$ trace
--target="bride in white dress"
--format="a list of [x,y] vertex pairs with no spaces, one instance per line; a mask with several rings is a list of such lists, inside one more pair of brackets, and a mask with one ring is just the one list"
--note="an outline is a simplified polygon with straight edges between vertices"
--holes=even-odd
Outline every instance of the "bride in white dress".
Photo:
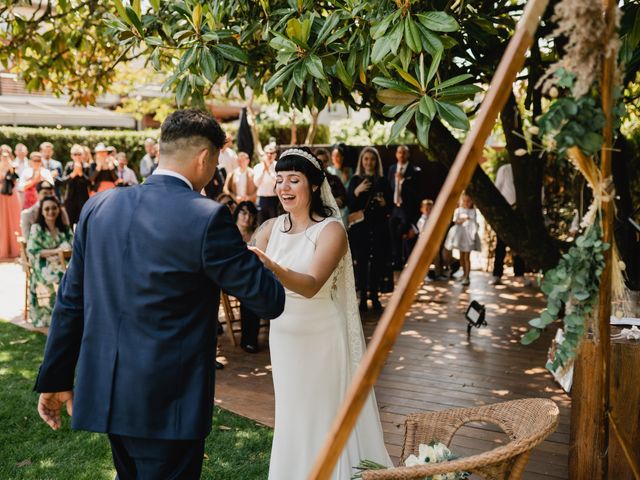
[[[346,233],[340,218],[340,212],[332,195],[318,159],[307,148],[285,150],[276,164],[276,192],[287,213],[264,223],[256,233],[253,250],[278,277],[286,289],[285,313],[271,322],[269,338],[275,396],[275,426],[269,473],[269,480],[302,480],[306,479],[324,442],[365,348]],[[384,445],[383,434],[375,398],[372,392],[332,474],[332,480],[349,480],[360,461],[366,458],[391,467],[391,461]]]

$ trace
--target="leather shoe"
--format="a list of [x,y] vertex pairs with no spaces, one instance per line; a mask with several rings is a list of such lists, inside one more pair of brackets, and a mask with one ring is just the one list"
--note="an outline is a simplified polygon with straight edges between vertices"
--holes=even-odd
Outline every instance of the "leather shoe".
[[258,353],[259,350],[258,347],[250,344],[245,344],[247,345],[242,345],[241,348],[246,352],[252,354]]
[[374,311],[378,311],[382,310],[382,306],[379,300],[379,299],[376,298],[371,300],[372,302],[372,308]]
[[361,300],[359,306],[359,311],[362,312],[366,312],[368,309],[367,301],[365,300]]

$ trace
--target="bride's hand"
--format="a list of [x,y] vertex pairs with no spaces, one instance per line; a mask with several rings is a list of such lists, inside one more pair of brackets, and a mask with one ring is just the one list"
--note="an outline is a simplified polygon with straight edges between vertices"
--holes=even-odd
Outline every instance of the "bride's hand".
[[276,263],[271,260],[263,251],[258,248],[254,246],[248,246],[248,249],[255,253],[258,257],[268,269],[274,271],[276,264]]

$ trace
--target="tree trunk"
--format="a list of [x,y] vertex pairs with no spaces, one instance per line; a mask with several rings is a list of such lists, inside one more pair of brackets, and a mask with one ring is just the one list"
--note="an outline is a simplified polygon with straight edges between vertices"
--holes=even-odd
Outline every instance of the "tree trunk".
[[247,120],[250,127],[253,141],[254,145],[254,151],[252,161],[259,162],[263,151],[259,136],[259,131],[257,123],[255,118],[255,114],[253,110],[254,95],[252,90],[246,103],[247,113]]
[[319,111],[315,106],[310,109],[311,116],[311,120],[307,134],[304,143],[306,145],[312,145],[314,141],[318,128]]

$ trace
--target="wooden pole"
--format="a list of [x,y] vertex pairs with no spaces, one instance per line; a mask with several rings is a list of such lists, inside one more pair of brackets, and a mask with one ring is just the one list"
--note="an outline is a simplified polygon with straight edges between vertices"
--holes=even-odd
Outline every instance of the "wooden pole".
[[512,90],[512,85],[525,60],[525,54],[534,40],[536,29],[549,0],[530,0],[527,4],[522,17],[497,69],[477,117],[464,143],[460,149],[438,197],[424,233],[419,238],[387,307],[382,316],[367,350],[355,375],[341,407],[308,478],[312,480],[322,480],[329,479],[367,398],[381,371],[389,351],[392,347],[404,322],[404,318],[447,231],[460,195],[469,183],[483,151],[485,142],[490,134],[496,119]]
[[[573,454],[570,458],[570,478],[578,480],[583,478],[602,479],[607,478],[608,464],[610,389],[610,361],[611,355],[610,336],[611,296],[611,269],[613,242],[613,231],[614,209],[613,198],[607,197],[602,200],[601,213],[603,242],[609,243],[610,247],[604,254],[605,263],[600,282],[596,320],[593,331],[593,338],[584,340],[576,364],[575,412],[572,407],[571,444]],[[613,97],[614,77],[617,59],[614,51],[606,47],[615,34],[615,0],[603,0],[603,7],[606,20],[606,29],[603,36],[604,59],[601,86],[602,109],[606,119],[603,131],[603,143],[600,156],[600,181],[608,181],[611,176],[612,147],[613,141]]]

